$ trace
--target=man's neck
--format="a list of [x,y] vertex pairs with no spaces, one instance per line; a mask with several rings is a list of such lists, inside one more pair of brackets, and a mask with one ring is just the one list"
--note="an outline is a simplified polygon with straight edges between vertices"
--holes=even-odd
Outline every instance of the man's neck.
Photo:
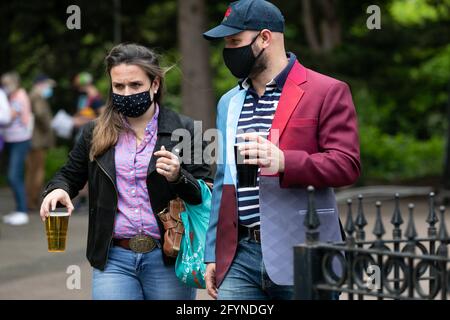
[[270,62],[266,70],[261,73],[255,77],[251,78],[252,84],[255,90],[259,96],[263,95],[265,91],[266,85],[271,81],[285,69],[289,62],[285,52],[285,54],[281,55],[279,59],[275,59],[274,61]]

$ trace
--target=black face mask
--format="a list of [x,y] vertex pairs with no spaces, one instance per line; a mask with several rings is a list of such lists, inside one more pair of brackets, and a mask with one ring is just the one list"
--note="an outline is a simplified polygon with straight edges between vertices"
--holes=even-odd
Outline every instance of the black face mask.
[[113,104],[117,111],[127,117],[133,118],[137,118],[145,114],[150,107],[152,103],[152,99],[151,99],[149,91],[147,91],[140,93],[126,96],[113,93],[112,98]]
[[224,48],[223,53],[224,62],[233,75],[237,78],[247,78],[250,74],[258,58],[261,56],[265,49],[262,49],[260,53],[255,57],[252,48],[253,44],[259,36],[261,34],[258,34],[249,45],[237,48]]

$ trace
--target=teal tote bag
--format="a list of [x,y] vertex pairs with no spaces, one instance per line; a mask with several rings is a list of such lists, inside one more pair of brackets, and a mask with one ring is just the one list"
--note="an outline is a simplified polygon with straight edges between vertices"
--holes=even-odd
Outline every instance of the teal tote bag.
[[210,189],[206,183],[202,180],[198,180],[201,188],[202,198],[202,203],[198,205],[190,205],[184,202],[186,210],[181,213],[181,217],[185,230],[180,246],[180,250],[178,254],[175,266],[176,275],[182,282],[191,287],[198,288],[206,288],[205,280],[206,266],[204,262],[204,254],[207,230],[209,225],[209,221],[211,208],[211,202],[212,194]]

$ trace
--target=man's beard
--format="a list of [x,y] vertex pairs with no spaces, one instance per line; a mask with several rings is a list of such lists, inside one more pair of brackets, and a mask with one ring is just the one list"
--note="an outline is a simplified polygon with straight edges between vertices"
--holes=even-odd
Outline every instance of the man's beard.
[[258,76],[268,68],[267,55],[266,57],[265,51],[256,61],[250,73],[249,78],[252,79]]

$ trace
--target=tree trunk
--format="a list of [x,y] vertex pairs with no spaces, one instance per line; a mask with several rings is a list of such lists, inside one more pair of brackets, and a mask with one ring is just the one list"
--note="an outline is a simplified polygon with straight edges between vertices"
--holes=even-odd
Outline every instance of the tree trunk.
[[[336,13],[336,10],[338,2],[337,0],[320,0],[314,8],[311,1],[312,0],[302,0],[302,11],[305,34],[309,45],[313,53],[318,54],[326,53],[332,50],[341,43],[341,26],[340,21]],[[314,9],[320,9],[320,22],[316,24],[314,17]]]
[[182,58],[181,67],[183,76],[182,83],[182,113],[191,117],[195,120],[202,120],[203,124],[203,130],[215,127],[215,112],[216,108],[214,100],[214,94],[212,84],[212,79],[209,60],[210,58],[208,42],[203,38],[202,33],[205,32],[206,24],[205,0],[178,0],[178,26],[179,44]]
[[114,44],[118,44],[122,42],[121,18],[121,0],[114,0]]
[[304,24],[305,34],[309,45],[312,51],[317,54],[321,51],[314,22],[314,18],[313,11],[311,5],[311,0],[302,0],[302,11]]

